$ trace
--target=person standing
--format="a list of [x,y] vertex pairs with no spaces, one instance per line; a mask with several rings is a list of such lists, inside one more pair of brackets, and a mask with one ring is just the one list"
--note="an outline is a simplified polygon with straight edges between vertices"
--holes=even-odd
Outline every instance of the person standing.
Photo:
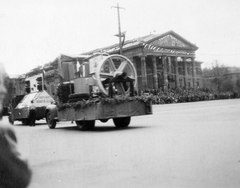
[[[32,171],[29,167],[27,160],[23,158],[17,147],[17,140],[14,129],[11,127],[13,126],[8,123],[4,122],[0,119],[0,187],[3,188],[27,188],[30,183],[32,175]],[[3,108],[3,106],[2,108],[3,100],[7,92],[7,91],[4,84],[4,80],[6,76],[7,75],[5,70],[3,64],[0,63],[0,112],[2,112]]]
[[36,116],[36,108],[34,104],[34,102],[35,101],[31,100],[31,103],[29,107],[29,121],[30,127],[33,126],[35,126]]

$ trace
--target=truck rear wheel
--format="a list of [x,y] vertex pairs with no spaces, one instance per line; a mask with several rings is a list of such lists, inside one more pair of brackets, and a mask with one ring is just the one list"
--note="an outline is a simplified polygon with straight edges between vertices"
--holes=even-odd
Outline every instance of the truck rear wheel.
[[56,126],[57,121],[54,119],[53,118],[50,112],[47,112],[46,120],[48,125],[50,129],[54,129]]
[[77,127],[80,128],[78,129],[82,131],[91,130],[95,127],[95,120],[91,120],[89,121],[76,121]]
[[121,118],[113,118],[113,121],[115,125],[117,128],[121,128],[128,127],[129,123],[130,125],[131,117],[123,117]]

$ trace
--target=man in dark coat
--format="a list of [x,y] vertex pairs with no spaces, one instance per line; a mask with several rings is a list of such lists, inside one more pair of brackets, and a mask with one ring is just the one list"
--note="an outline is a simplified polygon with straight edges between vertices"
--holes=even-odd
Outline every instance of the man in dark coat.
[[32,99],[31,104],[29,107],[29,122],[30,126],[35,126],[36,116],[36,108],[34,104],[34,102]]

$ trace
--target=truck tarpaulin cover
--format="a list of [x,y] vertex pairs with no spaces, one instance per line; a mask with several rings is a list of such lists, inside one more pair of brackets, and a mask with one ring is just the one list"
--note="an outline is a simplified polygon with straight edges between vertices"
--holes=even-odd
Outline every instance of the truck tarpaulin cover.
[[20,109],[25,107],[29,107],[31,103],[32,99],[34,101],[34,105],[37,107],[47,106],[51,104],[54,100],[46,91],[42,91],[42,92],[31,93],[25,96],[22,100],[17,106],[16,109]]

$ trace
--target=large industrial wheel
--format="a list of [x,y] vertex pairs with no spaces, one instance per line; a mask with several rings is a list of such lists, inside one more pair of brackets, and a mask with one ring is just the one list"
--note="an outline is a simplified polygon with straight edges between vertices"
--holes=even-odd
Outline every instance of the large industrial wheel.
[[131,117],[122,117],[120,118],[113,118],[113,121],[116,127],[119,128],[123,128],[128,127],[129,123],[130,125]]
[[54,129],[56,126],[57,121],[53,118],[51,112],[47,112],[46,119],[48,126],[50,129]]
[[[124,71],[127,75],[127,77],[128,77],[135,80],[134,83],[134,87],[136,87],[137,83],[137,74],[135,69],[134,66],[129,59],[121,55],[112,55],[104,57],[99,63],[96,69],[95,75],[98,87],[99,87],[100,91],[106,95],[108,95],[108,91],[106,87],[103,84],[104,81],[108,79],[111,79],[117,76],[122,74]],[[121,94],[124,95],[129,95],[130,91],[129,86],[127,90],[125,90],[125,89],[121,83],[116,83],[116,88],[118,88],[118,90],[121,90]]]
[[79,129],[79,130],[83,131],[90,130],[94,129],[95,125],[95,120],[92,120],[88,121],[76,121],[77,126]]

